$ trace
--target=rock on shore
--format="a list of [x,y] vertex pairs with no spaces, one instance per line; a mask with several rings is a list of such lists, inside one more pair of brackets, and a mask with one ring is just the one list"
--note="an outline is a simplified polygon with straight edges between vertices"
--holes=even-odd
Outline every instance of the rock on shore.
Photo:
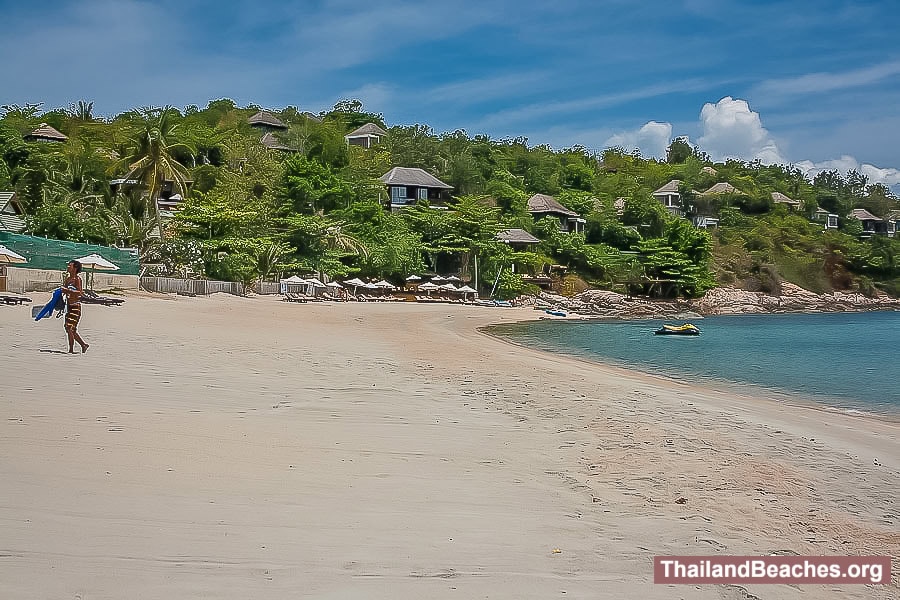
[[694,318],[705,315],[754,314],[800,312],[844,312],[895,309],[900,309],[900,300],[885,295],[872,298],[856,293],[835,292],[827,294],[817,294],[789,283],[782,283],[780,296],[731,288],[714,288],[698,299],[669,301],[630,297],[615,292],[600,290],[588,290],[574,297],[567,297],[546,293],[540,295],[537,302],[561,308],[578,314],[591,316],[634,319],[647,318]]

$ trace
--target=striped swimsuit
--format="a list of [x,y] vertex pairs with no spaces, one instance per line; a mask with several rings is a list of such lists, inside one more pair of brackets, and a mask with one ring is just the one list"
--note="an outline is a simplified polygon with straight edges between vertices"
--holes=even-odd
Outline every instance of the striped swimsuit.
[[65,329],[73,331],[76,329],[81,317],[81,304],[80,299],[75,302],[68,302],[65,318]]

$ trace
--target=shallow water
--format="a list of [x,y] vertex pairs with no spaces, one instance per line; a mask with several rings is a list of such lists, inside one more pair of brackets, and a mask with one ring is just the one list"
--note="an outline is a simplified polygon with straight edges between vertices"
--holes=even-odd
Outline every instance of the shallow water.
[[489,332],[515,342],[554,352],[560,352],[696,382],[728,381],[765,387],[798,395],[833,407],[900,415],[900,312],[718,316],[693,321],[703,331],[701,336],[656,336],[652,333],[666,321],[541,321],[493,326]]

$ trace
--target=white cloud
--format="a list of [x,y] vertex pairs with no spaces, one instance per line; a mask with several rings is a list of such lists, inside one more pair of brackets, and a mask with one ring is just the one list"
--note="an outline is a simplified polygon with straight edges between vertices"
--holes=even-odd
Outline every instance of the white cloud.
[[698,141],[700,147],[716,160],[732,158],[747,160],[759,160],[767,164],[786,163],[776,143],[767,130],[763,127],[758,113],[751,110],[747,101],[726,96],[715,104],[709,103],[705,104],[700,113],[702,134]]
[[644,157],[664,158],[672,136],[672,125],[667,122],[650,121],[637,130],[618,133],[608,138],[604,144],[607,148],[618,146],[630,150],[636,148],[640,150]]
[[534,103],[513,109],[508,109],[488,115],[475,125],[479,127],[496,127],[513,123],[542,120],[546,120],[559,115],[600,110],[640,100],[645,100],[669,95],[676,92],[683,93],[698,91],[713,87],[714,83],[708,80],[696,78],[652,85],[641,88],[550,102],[544,101]]
[[856,158],[844,154],[841,158],[817,162],[806,160],[794,163],[810,180],[823,171],[835,170],[845,175],[849,170],[855,170],[866,176],[871,184],[879,183],[889,186],[900,185],[900,170],[893,168],[881,168],[866,163],[860,164]]
[[769,98],[773,96],[784,96],[820,93],[870,85],[900,74],[900,60],[887,62],[855,70],[836,73],[821,72],[808,74],[793,78],[773,79],[762,82],[754,91],[754,96]]

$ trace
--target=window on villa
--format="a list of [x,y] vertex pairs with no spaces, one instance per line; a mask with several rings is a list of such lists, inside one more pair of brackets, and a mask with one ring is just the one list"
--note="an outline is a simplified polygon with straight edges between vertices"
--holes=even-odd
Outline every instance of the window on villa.
[[426,188],[419,188],[417,191],[417,198],[421,200],[427,200],[428,198],[428,189]]
[[407,191],[405,186],[396,186],[391,188],[392,194],[392,199],[397,200],[406,199],[407,195]]

